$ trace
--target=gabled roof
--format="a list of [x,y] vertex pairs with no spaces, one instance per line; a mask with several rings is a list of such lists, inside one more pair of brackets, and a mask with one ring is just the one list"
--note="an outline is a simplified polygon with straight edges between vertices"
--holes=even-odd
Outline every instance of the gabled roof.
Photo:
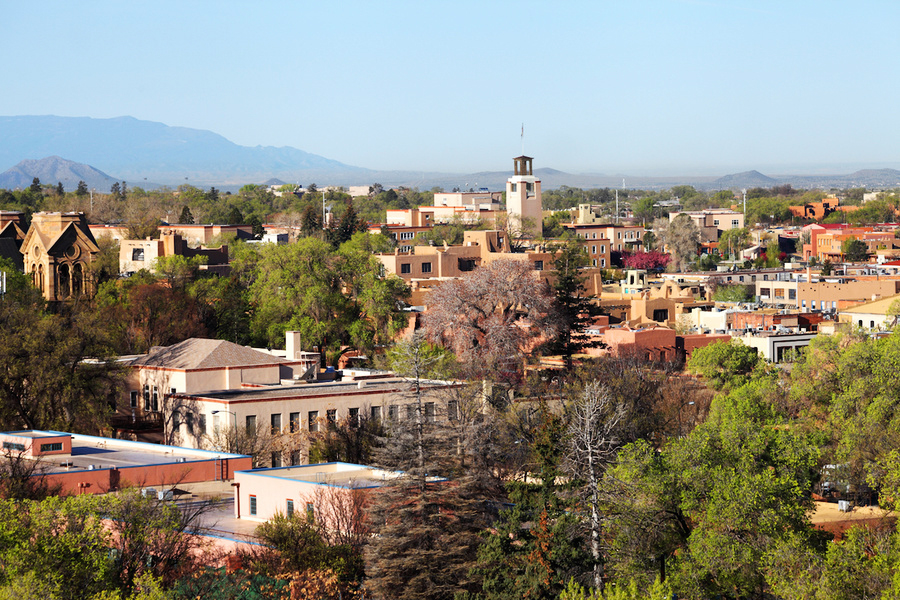
[[212,369],[230,367],[271,365],[291,362],[282,358],[223,340],[192,338],[174,345],[156,349],[132,362],[132,366],[145,366],[183,370]]

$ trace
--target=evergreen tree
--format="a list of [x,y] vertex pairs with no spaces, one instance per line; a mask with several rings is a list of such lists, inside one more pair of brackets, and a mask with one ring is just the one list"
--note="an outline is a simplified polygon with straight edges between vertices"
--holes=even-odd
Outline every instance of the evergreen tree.
[[77,196],[82,197],[88,195],[89,191],[86,182],[80,180],[77,185],[76,194]]
[[65,192],[63,185],[61,181],[58,181],[58,183],[56,187],[56,194],[60,196],[64,196]]
[[194,218],[192,213],[188,205],[184,205],[180,214],[178,223],[183,224],[194,224]]
[[40,194],[42,191],[40,180],[38,177],[34,177],[32,183],[29,188],[30,191],[34,193]]
[[313,204],[307,204],[303,209],[301,215],[301,231],[304,236],[309,236],[321,230],[322,226],[321,218],[317,209]]
[[572,240],[560,248],[554,261],[556,280],[554,287],[556,305],[560,322],[559,334],[551,346],[551,351],[562,355],[566,362],[567,368],[571,368],[573,355],[588,347],[597,347],[599,343],[592,340],[585,333],[587,326],[591,324],[593,316],[599,314],[599,310],[585,294],[584,282],[586,278],[580,274],[579,269],[588,266],[590,260],[583,245],[578,240]]

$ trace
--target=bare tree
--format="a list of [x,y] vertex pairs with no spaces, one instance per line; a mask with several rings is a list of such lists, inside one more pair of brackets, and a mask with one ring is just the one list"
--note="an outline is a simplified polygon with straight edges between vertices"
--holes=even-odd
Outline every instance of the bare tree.
[[699,229],[687,215],[682,214],[667,222],[659,218],[654,224],[654,231],[656,231],[661,243],[665,246],[667,252],[672,256],[671,269],[677,271],[681,271],[696,258],[700,237]]
[[536,276],[529,262],[503,259],[476,270],[459,279],[444,282],[430,293],[427,302],[429,309],[425,322],[425,330],[430,340],[441,343],[454,352],[466,372],[473,377],[487,377],[495,381],[514,378],[520,371],[521,356],[532,349],[537,343],[554,335],[553,298],[547,285]]
[[591,552],[594,564],[593,575],[593,587],[602,593],[603,587],[603,566],[601,554],[601,537],[602,531],[600,482],[607,466],[613,459],[620,443],[616,434],[625,412],[624,406],[614,401],[612,395],[601,383],[594,381],[587,385],[578,400],[574,403],[570,420],[568,447],[564,467],[568,473],[584,483],[580,489],[588,514]]

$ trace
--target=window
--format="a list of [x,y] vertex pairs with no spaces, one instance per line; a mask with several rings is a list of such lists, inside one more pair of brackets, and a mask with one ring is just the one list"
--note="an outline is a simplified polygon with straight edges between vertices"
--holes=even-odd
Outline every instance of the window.
[[475,270],[476,261],[473,259],[464,259],[460,258],[458,262],[460,272],[469,272]]
[[206,414],[200,414],[198,420],[198,427],[200,435],[205,435],[207,430],[206,429]]
[[606,261],[604,257],[602,260],[601,258],[601,267],[605,268],[606,266]]
[[256,415],[248,415],[245,419],[245,428],[248,433],[255,433],[257,428],[257,424]]
[[601,245],[600,247],[600,251],[601,253],[605,253],[605,245]]
[[276,414],[271,414],[270,419],[271,431],[273,434],[277,434],[281,432],[281,413],[274,413]]
[[544,261],[542,260],[538,260],[534,262],[534,270],[538,271],[542,271],[544,268]]
[[289,414],[289,429],[291,433],[296,432],[300,430],[300,412],[293,412]]
[[250,515],[255,516],[257,515],[257,495],[249,495],[249,507]]
[[526,191],[528,192],[533,191],[534,187],[534,184],[530,182],[526,182]]
[[400,273],[403,274],[410,274],[411,272],[411,264],[409,263],[401,263],[400,266]]
[[144,262],[144,248],[134,248],[132,251],[132,261]]
[[430,262],[423,262],[421,266],[421,272],[424,273],[431,273],[432,271],[432,263]]
[[713,223],[714,225],[714,226],[718,227],[720,223],[718,219],[714,219]]
[[291,466],[301,465],[301,453],[298,449],[290,452],[290,462]]
[[181,424],[180,413],[175,410],[172,414],[172,424],[173,432],[179,431]]
[[271,464],[272,468],[280,468],[282,465],[282,458],[280,452],[272,452],[270,460],[271,460]]
[[435,402],[424,402],[425,421],[430,422],[435,422],[436,419],[435,414]]
[[391,420],[396,420],[398,415],[397,406],[395,405],[389,405],[388,410],[388,419]]
[[150,385],[144,385],[143,388],[144,410],[149,411],[151,407],[151,400]]
[[596,245],[592,245],[591,248],[591,254],[596,254],[597,252],[597,247]]
[[733,219],[731,223],[733,229],[734,228],[738,228],[739,226],[739,220],[737,219]]
[[138,406],[139,399],[140,393],[137,391],[131,391],[130,394],[130,404],[131,408],[137,408]]
[[511,192],[517,192],[517,183],[511,183]]
[[597,259],[592,259],[592,266],[596,267],[597,265]]
[[9,442],[3,442],[3,450],[11,450],[23,452],[25,451],[25,446],[24,444]]
[[415,404],[406,404],[406,417],[409,421],[415,419],[416,408],[417,408]]
[[318,411],[309,411],[308,416],[308,430],[311,432],[316,432],[319,430],[318,425]]
[[372,420],[380,420],[382,415],[381,406],[371,406],[370,409],[370,416]]
[[812,310],[816,310],[816,300],[812,300],[811,303],[811,308]]
[[359,408],[349,408],[348,416],[349,426],[352,428],[357,428],[359,424]]
[[286,502],[286,514],[289,518],[293,515],[294,511],[294,503],[292,499],[288,499]]
[[797,290],[795,289],[789,289],[788,292],[788,298],[791,300],[796,300]]
[[457,421],[459,417],[458,412],[458,402],[455,400],[449,400],[447,405],[448,419],[451,421]]
[[622,232],[617,232],[617,239],[622,239]]
[[62,448],[62,443],[51,443],[47,444],[41,444],[40,449],[41,447],[41,452],[47,452],[62,451],[63,447]]
[[186,429],[189,434],[193,434],[194,414],[189,412],[185,414],[185,421]]
[[655,309],[653,312],[653,320],[657,322],[664,322],[668,321],[668,309]]
[[151,401],[152,409],[155,412],[159,410],[159,391],[157,386],[154,386],[152,392],[152,403]]
[[306,504],[306,508],[307,516],[310,518],[314,518],[314,506],[313,502],[307,502]]
[[337,418],[336,415],[336,409],[328,409],[326,412],[326,418],[328,426],[331,430],[335,427]]
[[218,432],[220,427],[220,419],[219,415],[213,415],[213,430],[214,432]]

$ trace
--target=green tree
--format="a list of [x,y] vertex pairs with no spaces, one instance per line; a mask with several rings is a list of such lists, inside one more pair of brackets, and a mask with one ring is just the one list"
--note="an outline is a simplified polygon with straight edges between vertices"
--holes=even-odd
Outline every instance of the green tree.
[[753,298],[753,287],[743,285],[736,284],[728,285],[718,286],[713,294],[713,300],[717,302],[745,302]]
[[37,194],[42,194],[42,188],[40,180],[38,177],[34,177],[29,189],[32,193]]
[[810,543],[813,533],[807,517],[812,505],[809,495],[819,454],[813,439],[785,425],[785,418],[772,408],[773,395],[780,394],[774,381],[759,380],[716,399],[710,418],[681,440],[673,440],[658,452],[647,442],[638,442],[624,448],[606,483],[611,506],[612,570],[623,580],[636,578],[648,586],[658,572],[680,597],[762,597],[766,590],[766,557],[771,547],[793,536]]
[[859,240],[854,237],[850,237],[842,242],[841,250],[846,261],[853,262],[858,262],[865,261],[868,256],[868,248],[865,242]]
[[724,231],[719,237],[718,244],[719,253],[723,256],[727,256],[734,257],[749,246],[750,238],[750,234],[748,228],[736,228]]
[[732,340],[728,342],[717,342],[704,347],[695,349],[687,363],[687,369],[693,373],[701,375],[707,380],[710,386],[717,390],[728,390],[737,388],[748,383],[751,378],[763,368],[763,361],[755,349],[747,346],[738,340]]
[[0,344],[0,423],[5,431],[23,429],[51,429],[63,431],[98,431],[104,424],[109,405],[118,396],[120,381],[120,367],[111,359],[112,347],[107,335],[108,328],[99,314],[84,310],[81,305],[52,314],[44,311],[43,300],[30,288],[19,293],[7,295],[0,304],[0,326],[4,333],[4,344]]
[[83,197],[89,194],[89,191],[87,185],[83,180],[79,180],[76,190],[76,196]]
[[57,185],[55,189],[57,195],[62,197],[65,193],[64,187],[61,181],[58,181]]

